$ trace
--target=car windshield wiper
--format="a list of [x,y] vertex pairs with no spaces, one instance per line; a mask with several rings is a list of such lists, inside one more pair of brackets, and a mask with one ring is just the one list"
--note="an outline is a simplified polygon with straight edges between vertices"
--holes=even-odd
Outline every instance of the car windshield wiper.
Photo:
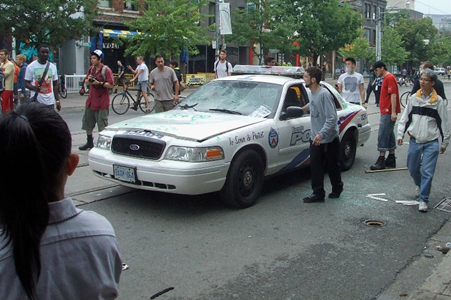
[[180,105],[179,107],[182,109],[188,109],[193,108],[198,105],[198,103],[191,105],[189,105],[185,103],[185,104]]
[[230,114],[242,115],[243,114],[237,111],[234,111],[226,109],[208,109],[211,111],[215,111],[222,112]]

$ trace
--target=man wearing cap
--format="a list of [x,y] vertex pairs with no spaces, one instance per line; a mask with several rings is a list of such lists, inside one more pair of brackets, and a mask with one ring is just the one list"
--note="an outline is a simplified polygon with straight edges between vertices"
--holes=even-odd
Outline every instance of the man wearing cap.
[[101,50],[97,49],[91,53],[91,62],[92,66],[90,67],[84,80],[84,84],[89,85],[89,95],[86,102],[84,114],[82,121],[82,129],[87,131],[87,143],[84,145],[79,147],[79,150],[87,150],[94,147],[92,132],[97,122],[98,131],[100,132],[108,125],[108,121],[110,97],[108,89],[113,87],[114,83],[113,73],[112,73],[111,69],[103,64],[103,60],[104,56]]
[[25,87],[31,91],[30,97],[34,98],[35,93],[38,93],[36,100],[52,109],[56,106],[57,110],[61,111],[61,105],[58,92],[58,78],[56,66],[53,63],[49,62],[49,66],[44,79],[40,85],[42,76],[44,75],[49,55],[49,46],[42,44],[37,47],[38,53],[38,59],[28,65],[25,74]]
[[[383,78],[381,89],[379,104],[380,112],[380,124],[378,134],[378,146],[379,156],[375,164],[370,167],[371,170],[379,170],[384,169],[387,167],[396,168],[396,160],[395,156],[396,140],[394,132],[394,128],[397,118],[397,114],[401,112],[399,97],[398,83],[394,75],[388,72],[385,63],[378,61],[374,64],[374,68],[377,77]],[[385,157],[387,151],[390,153],[386,159]]]

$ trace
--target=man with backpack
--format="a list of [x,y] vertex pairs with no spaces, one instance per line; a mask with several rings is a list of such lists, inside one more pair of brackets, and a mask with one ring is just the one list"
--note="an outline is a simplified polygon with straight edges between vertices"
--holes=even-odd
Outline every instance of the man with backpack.
[[110,97],[108,89],[113,88],[114,82],[113,74],[110,68],[103,64],[103,60],[104,56],[102,51],[97,49],[91,53],[91,62],[92,66],[90,67],[84,80],[84,84],[90,85],[89,91],[89,95],[86,101],[84,115],[82,121],[82,129],[87,131],[87,143],[84,145],[79,147],[79,150],[87,150],[94,147],[93,138],[93,130],[97,122],[98,131],[101,132],[108,125],[108,121]]
[[215,62],[214,66],[215,78],[219,78],[229,76],[231,76],[232,66],[226,59],[227,55],[227,51],[225,50],[221,50],[219,56],[219,60]]

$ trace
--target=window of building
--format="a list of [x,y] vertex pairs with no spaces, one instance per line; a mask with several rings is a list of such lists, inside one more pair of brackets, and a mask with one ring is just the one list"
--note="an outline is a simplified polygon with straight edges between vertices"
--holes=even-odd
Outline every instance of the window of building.
[[109,0],[98,0],[98,6],[102,8],[111,8],[111,1]]
[[127,10],[137,11],[137,6],[132,3],[134,2],[128,1],[124,1],[124,9]]
[[215,11],[216,7],[214,2],[210,2],[208,7],[209,11],[208,9],[208,14],[210,15],[209,20],[209,25],[211,25],[215,23],[215,14],[216,16]]

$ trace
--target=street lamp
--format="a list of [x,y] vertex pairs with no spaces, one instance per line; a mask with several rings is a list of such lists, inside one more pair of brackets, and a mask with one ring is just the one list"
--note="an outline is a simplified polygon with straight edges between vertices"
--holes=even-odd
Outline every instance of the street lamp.
[[[382,22],[381,24],[382,19],[380,7],[378,7],[378,15],[376,27],[376,59],[377,61],[381,60],[381,36],[382,36],[381,32],[381,28]],[[391,11],[396,8],[398,4],[404,3],[404,1],[402,1],[397,3],[390,9],[384,13],[387,13]],[[406,5],[406,9],[409,9],[410,5],[410,1],[406,1],[405,3]]]

